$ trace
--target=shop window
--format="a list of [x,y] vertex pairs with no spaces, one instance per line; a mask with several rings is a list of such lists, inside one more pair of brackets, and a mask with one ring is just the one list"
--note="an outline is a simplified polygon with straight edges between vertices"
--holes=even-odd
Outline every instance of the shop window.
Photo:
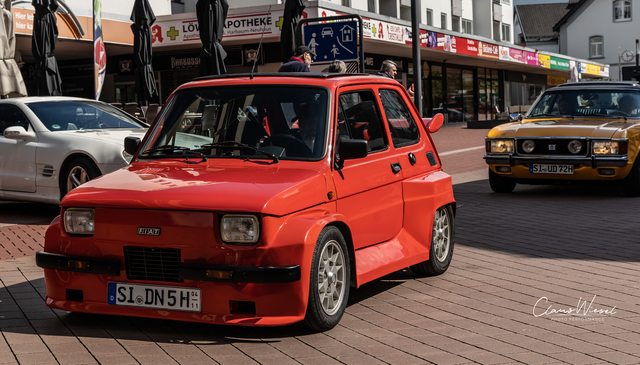
[[619,0],[613,2],[613,10],[614,22],[627,21],[631,21],[631,0]]
[[350,1],[351,0],[341,0],[341,5],[344,6],[349,7],[351,6]]
[[493,24],[493,40],[494,40],[499,42],[501,39],[500,32],[501,28],[500,26],[500,22],[494,21]]
[[433,10],[431,9],[427,9],[426,12],[426,24],[429,26],[433,26]]
[[441,28],[446,30],[447,28],[447,14],[445,13],[441,13]]
[[368,3],[368,6],[367,11],[375,13],[376,11],[376,5],[375,7],[376,1],[374,0],[368,0],[367,5]]
[[597,58],[604,57],[603,52],[603,36],[593,36],[591,37],[590,38],[590,58]]
[[510,42],[511,40],[511,29],[509,24],[504,24],[503,22],[502,27],[502,41]]
[[380,90],[379,94],[392,138],[393,146],[398,147],[416,144],[419,140],[419,132],[417,126],[401,96],[395,90]]
[[457,16],[452,16],[452,31],[456,32],[460,32],[460,18]]
[[462,19],[462,33],[471,34],[473,33],[472,24],[472,20]]

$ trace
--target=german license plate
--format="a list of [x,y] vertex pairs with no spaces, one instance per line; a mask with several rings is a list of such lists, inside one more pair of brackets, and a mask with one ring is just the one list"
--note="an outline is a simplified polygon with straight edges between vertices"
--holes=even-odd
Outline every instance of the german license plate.
[[573,174],[574,170],[573,165],[566,165],[544,164],[531,164],[529,168],[531,173],[554,174]]
[[115,305],[139,307],[176,310],[197,312],[201,312],[201,293],[199,288],[187,288],[167,286],[157,286],[110,282],[108,284],[108,304]]

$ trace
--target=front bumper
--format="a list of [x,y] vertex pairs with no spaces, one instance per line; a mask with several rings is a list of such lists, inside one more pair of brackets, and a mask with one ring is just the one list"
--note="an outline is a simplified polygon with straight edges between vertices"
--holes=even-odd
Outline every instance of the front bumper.
[[593,168],[602,167],[626,167],[629,162],[628,156],[614,156],[610,157],[600,156],[578,157],[544,156],[525,156],[503,155],[485,155],[484,158],[487,164],[492,165],[506,165],[513,166],[529,164],[568,164],[588,166]]

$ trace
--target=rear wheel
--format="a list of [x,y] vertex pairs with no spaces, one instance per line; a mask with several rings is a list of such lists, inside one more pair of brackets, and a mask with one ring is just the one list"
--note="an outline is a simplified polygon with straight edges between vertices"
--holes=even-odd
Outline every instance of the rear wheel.
[[640,165],[638,161],[638,156],[633,165],[631,170],[627,176],[623,181],[623,193],[625,196],[636,197],[640,196]]
[[318,331],[326,331],[337,325],[343,315],[347,304],[350,288],[350,260],[346,242],[339,229],[333,226],[328,226],[322,230],[316,242],[312,262],[308,304],[304,324],[311,329]]
[[513,179],[504,177],[499,175],[494,172],[489,168],[489,180],[490,186],[493,191],[497,193],[509,193],[513,191],[516,185],[516,183]]
[[81,157],[74,160],[70,163],[61,178],[61,182],[60,186],[61,190],[61,198],[65,196],[69,191],[101,175],[100,172],[88,158]]
[[453,208],[449,205],[438,209],[435,213],[434,219],[431,245],[429,259],[421,263],[411,266],[411,269],[414,273],[425,276],[435,276],[444,273],[449,267],[452,257],[454,245],[455,229],[453,214]]

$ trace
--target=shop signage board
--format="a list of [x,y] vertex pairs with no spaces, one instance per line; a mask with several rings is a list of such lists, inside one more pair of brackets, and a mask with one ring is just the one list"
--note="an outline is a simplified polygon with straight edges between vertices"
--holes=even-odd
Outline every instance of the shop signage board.
[[539,54],[539,64],[540,66],[548,69],[551,68],[550,63],[550,57],[549,55]]
[[505,61],[510,61],[509,50],[511,48],[503,46],[499,46],[499,59]]
[[523,51],[511,48],[509,50],[509,57],[510,61],[521,63],[525,63],[524,57],[523,55]]
[[316,55],[313,62],[331,62],[335,60],[352,60],[358,58],[357,32],[358,26],[356,21],[336,22],[308,24],[303,27],[304,44],[308,46]]
[[561,70],[565,71],[569,71],[570,69],[569,61],[565,59],[552,56],[550,58],[550,68],[553,69]]
[[539,59],[537,53],[530,52],[526,51],[523,51],[523,54],[525,62],[528,65],[538,66],[539,64]]
[[500,46],[489,43],[479,41],[478,44],[478,56],[482,57],[498,59],[499,57],[499,47]]

